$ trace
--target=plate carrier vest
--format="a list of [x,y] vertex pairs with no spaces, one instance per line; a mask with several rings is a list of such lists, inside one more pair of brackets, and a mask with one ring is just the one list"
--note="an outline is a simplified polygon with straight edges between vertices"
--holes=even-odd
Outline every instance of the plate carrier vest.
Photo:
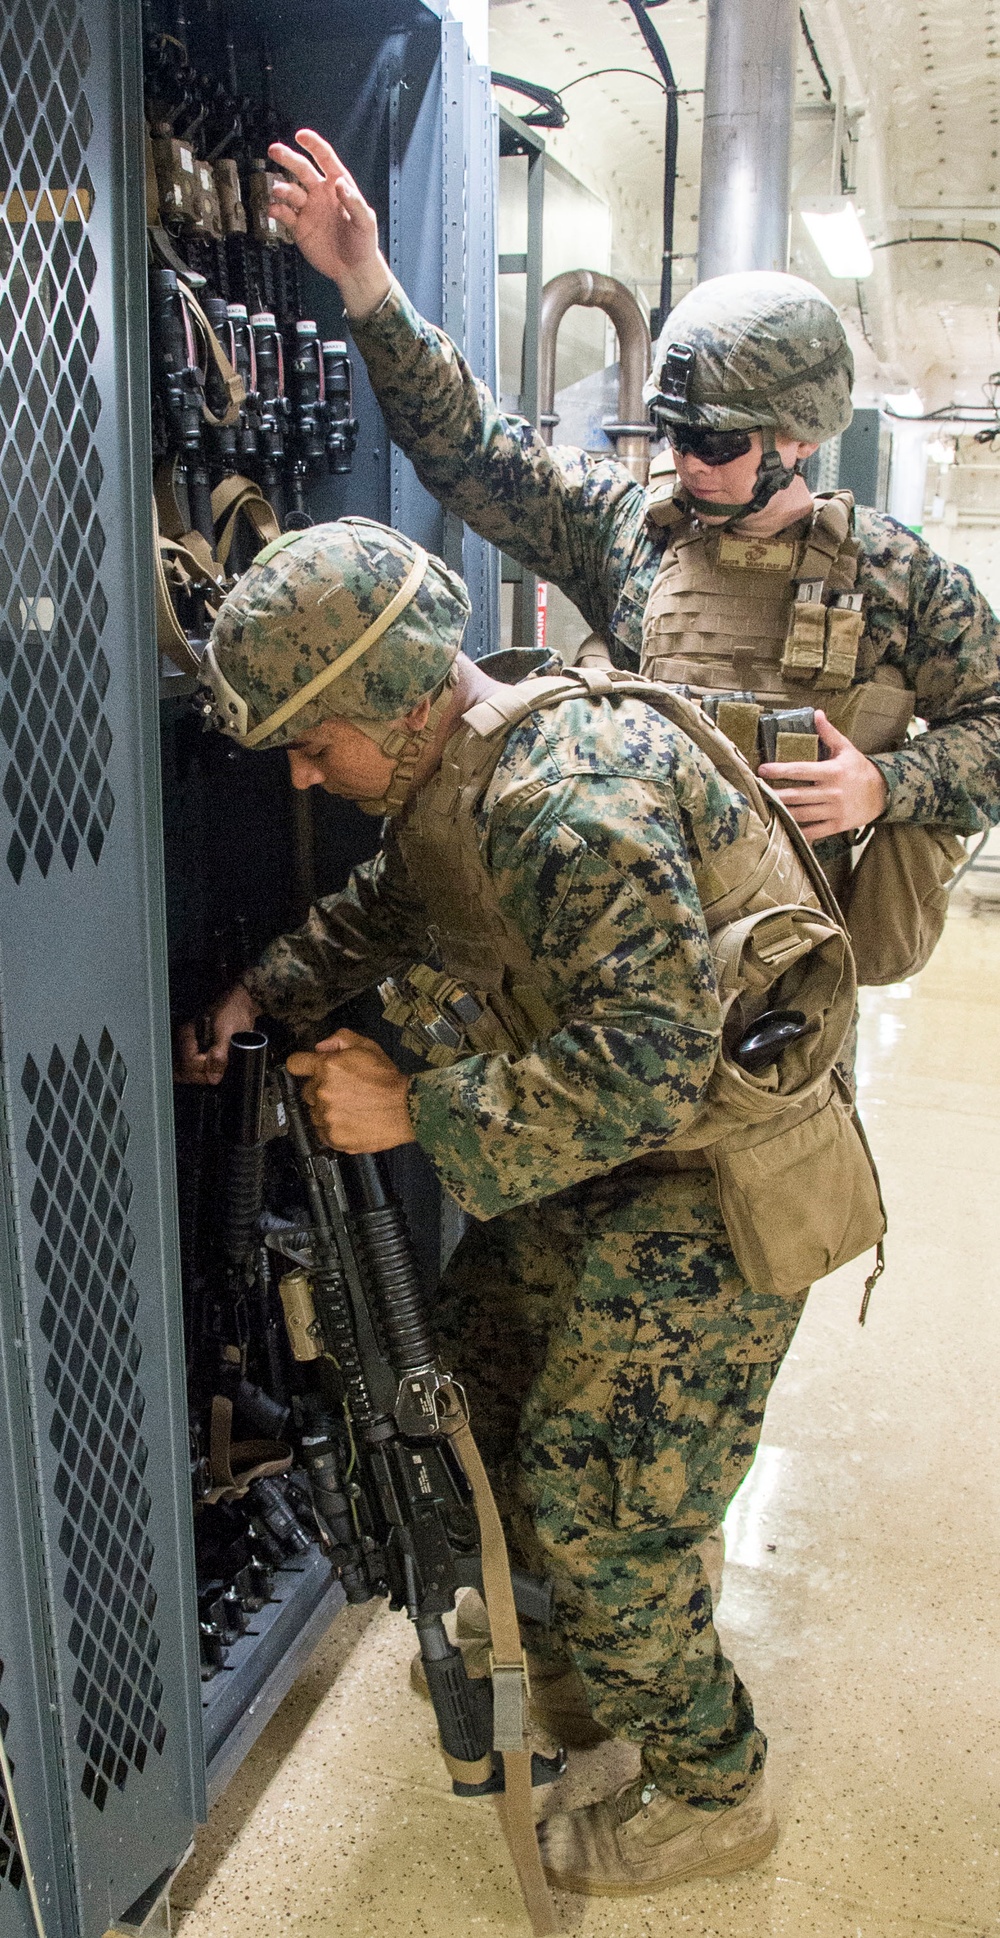
[[893,750],[903,744],[916,699],[897,669],[878,665],[865,637],[861,593],[856,590],[859,544],[854,532],[854,500],[847,490],[817,499],[807,531],[757,539],[700,525],[673,497],[673,473],[662,482],[664,459],[652,463],[647,524],[668,533],[667,542],[646,606],[643,624],[643,674],[709,699],[713,717],[754,767],[759,757],[782,760],[818,758],[818,740],[807,727],[790,737],[779,729],[773,752],[759,733],[762,715],[817,705],[866,755]]
[[[691,865],[710,938],[724,1019],[722,1045],[695,1119],[667,1150],[638,1161],[649,1171],[712,1168],[732,1247],[743,1274],[759,1289],[789,1296],[880,1240],[886,1226],[874,1167],[835,1063],[853,1024],[857,988],[849,944],[833,894],[798,828],[728,740],[692,702],[651,682],[608,668],[574,668],[555,678],[530,678],[472,707],[446,746],[441,764],[394,826],[400,854],[425,907],[442,966],[420,965],[380,986],[387,1020],[401,1026],[403,1043],[439,1067],[473,1054],[520,1056],[558,1027],[527,942],[506,917],[482,857],[474,814],[514,727],[532,712],[587,695],[596,704],[637,701],[654,707],[699,748],[747,802],[746,828],[726,850]],[[733,1062],[727,1051],[752,1021],[776,1005],[805,1010],[812,1031],[765,1071],[752,1076]],[[536,781],[511,782],[498,801],[509,802]]]

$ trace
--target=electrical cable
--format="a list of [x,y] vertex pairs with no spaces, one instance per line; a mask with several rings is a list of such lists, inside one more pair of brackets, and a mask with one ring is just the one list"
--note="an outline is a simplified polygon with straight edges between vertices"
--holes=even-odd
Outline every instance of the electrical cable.
[[803,10],[799,9],[799,24],[813,64],[819,77],[824,99],[828,102],[832,102],[833,96],[832,86],[820,59],[815,43]]
[[665,85],[666,99],[666,120],[664,154],[663,233],[658,330],[662,328],[672,306],[672,280],[677,159],[679,124],[676,81],[664,45],[641,0],[625,0],[632,14]]
[[526,126],[559,130],[565,126],[569,118],[558,97],[551,89],[513,76],[494,71],[490,73],[492,85],[523,95],[537,103],[537,108],[521,117]]
[[[1000,370],[988,376],[983,386],[986,402],[985,406],[943,406],[933,412],[913,416],[910,421],[932,422],[948,419],[956,422],[985,425],[977,434],[976,441],[984,444],[994,442],[1000,435]],[[937,236],[917,237],[912,236],[892,238],[869,244],[872,252],[903,246],[935,247],[940,244],[955,244],[982,247],[1000,257],[1000,245],[986,239],[969,236]],[[893,412],[887,405],[885,413],[899,421],[906,421],[910,414]],[[976,410],[990,410],[993,418],[970,415]],[[995,323],[1000,336],[1000,308]]]
[[47,1938],[46,1931],[20,1814],[15,1795],[11,1765],[1,1731],[0,1732],[0,1772],[17,1844],[24,1871],[37,1938]]
[[[668,91],[666,85],[660,77],[645,70],[628,67],[608,66],[578,76],[554,91],[560,101],[565,93],[580,83],[607,74],[624,74],[646,79],[661,89],[665,95]],[[678,99],[704,94],[704,88],[674,89]]]

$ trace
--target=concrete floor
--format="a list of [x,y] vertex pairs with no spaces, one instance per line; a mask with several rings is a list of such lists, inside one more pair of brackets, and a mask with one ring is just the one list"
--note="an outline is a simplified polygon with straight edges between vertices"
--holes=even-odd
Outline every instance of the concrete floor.
[[[760,1868],[723,1882],[697,1882],[647,1900],[559,1900],[565,1928],[585,1938],[780,1938],[927,1938],[1000,1932],[1000,1734],[997,1367],[1000,1362],[1000,915],[956,910],[932,964],[914,984],[865,993],[860,1070],[865,1121],[880,1163],[891,1220],[888,1263],[863,1332],[856,1322],[865,1268],[856,1263],[816,1288],[772,1396],[756,1465],[731,1509],[720,1626],[765,1726],[784,1831],[774,1855]],[[220,1801],[172,1895],[179,1938],[509,1938],[528,1934],[491,1805],[451,1800],[427,1709],[407,1687],[413,1631],[381,1607],[343,1615]],[[546,1808],[601,1794],[633,1771],[632,1750],[614,1745],[576,1757]]]

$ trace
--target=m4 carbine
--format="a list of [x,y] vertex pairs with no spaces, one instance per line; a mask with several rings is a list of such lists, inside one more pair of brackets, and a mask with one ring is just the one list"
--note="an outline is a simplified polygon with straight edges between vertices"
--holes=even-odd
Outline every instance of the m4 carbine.
[[[392,1198],[384,1162],[376,1156],[340,1157],[318,1144],[292,1078],[283,1070],[276,1073],[287,1128],[312,1221],[306,1230],[268,1233],[268,1245],[291,1265],[279,1284],[293,1351],[315,1373],[315,1383],[298,1405],[302,1422],[300,1445],[318,1520],[329,1533],[331,1555],[350,1601],[386,1594],[393,1608],[405,1608],[415,1625],[444,1752],[456,1795],[492,1795],[504,1788],[491,1678],[469,1678],[462,1654],[449,1640],[442,1622],[462,1586],[483,1588],[483,1556],[472,1491],[452,1441],[456,1423],[465,1424],[464,1397],[449,1376],[438,1371],[412,1242],[401,1210]],[[552,1611],[549,1587],[515,1570],[510,1577],[520,1616],[547,1624]],[[555,1779],[563,1759],[534,1756],[531,1775],[536,1783]]]

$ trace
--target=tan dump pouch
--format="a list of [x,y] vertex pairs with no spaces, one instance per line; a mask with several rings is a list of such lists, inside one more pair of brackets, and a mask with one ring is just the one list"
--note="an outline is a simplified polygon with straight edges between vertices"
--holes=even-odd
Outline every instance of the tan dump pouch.
[[829,1078],[822,1095],[812,1097],[800,1109],[734,1134],[708,1152],[729,1240],[741,1272],[756,1292],[791,1297],[804,1292],[812,1283],[875,1246],[885,1234],[886,1222],[874,1169],[848,1103],[836,1078]]
[[949,885],[965,858],[964,844],[955,836],[935,826],[881,822],[875,826],[844,891],[844,914],[856,959],[858,984],[879,986],[904,980],[924,967],[941,936],[947,914]]
[[[684,1134],[672,1142],[671,1149],[709,1149],[756,1125],[765,1136],[769,1125],[822,1094],[853,1023],[856,989],[852,959],[845,932],[826,910],[799,904],[762,910],[726,925],[711,939],[724,1018],[722,1047],[699,1108]],[[728,1051],[748,1025],[766,1010],[779,1007],[802,1010],[810,1023],[810,1033],[783,1051],[779,1062],[754,1075],[733,1062]]]
[[[876,1173],[838,1078],[831,1070],[853,1023],[856,984],[846,937],[830,912],[800,904],[758,912],[726,926],[716,941],[716,967],[725,1016],[723,1046],[695,1120],[670,1151],[699,1146],[714,1175],[727,1232],[740,1270],[757,1292],[790,1297],[879,1242],[886,1228]],[[771,1006],[802,1009],[814,1027],[808,1037],[784,1051],[779,1063],[755,1075],[738,1067],[726,1052],[749,1020]]]

